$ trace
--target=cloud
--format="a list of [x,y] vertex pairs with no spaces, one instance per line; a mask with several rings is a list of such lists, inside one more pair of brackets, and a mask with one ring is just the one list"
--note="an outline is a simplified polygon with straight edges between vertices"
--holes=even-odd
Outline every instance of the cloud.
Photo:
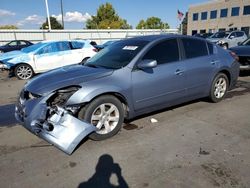
[[[83,14],[77,11],[73,11],[75,12],[66,12],[65,16],[64,17],[64,21],[67,22],[85,22],[89,19],[91,19],[91,15],[87,13]],[[59,21],[63,20],[62,19],[62,15],[60,14],[58,15],[51,15],[54,17]]]
[[0,10],[0,16],[14,16],[15,14],[15,13],[7,10],[1,9]]
[[33,15],[31,15],[27,17],[23,20],[19,21],[17,24],[18,26],[22,26],[29,23],[29,24],[33,24],[40,25],[45,21],[45,18],[41,16],[39,16],[35,14]]

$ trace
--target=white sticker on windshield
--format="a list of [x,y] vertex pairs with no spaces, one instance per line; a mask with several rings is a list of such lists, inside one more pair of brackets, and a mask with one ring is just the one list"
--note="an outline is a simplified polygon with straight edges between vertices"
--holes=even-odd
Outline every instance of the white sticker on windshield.
[[137,46],[127,46],[123,47],[123,50],[135,50],[139,47]]

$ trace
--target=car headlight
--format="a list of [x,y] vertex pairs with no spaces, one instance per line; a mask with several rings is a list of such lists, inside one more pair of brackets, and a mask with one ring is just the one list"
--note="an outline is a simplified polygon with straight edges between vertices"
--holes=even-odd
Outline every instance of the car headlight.
[[217,44],[223,44],[223,42],[224,41],[221,40],[217,41]]
[[55,92],[47,101],[47,104],[52,107],[57,106],[64,106],[64,105],[68,100],[75,92],[81,88],[80,86],[70,86],[72,87],[63,88],[56,91]]
[[0,62],[0,69],[7,69],[9,67],[7,65]]

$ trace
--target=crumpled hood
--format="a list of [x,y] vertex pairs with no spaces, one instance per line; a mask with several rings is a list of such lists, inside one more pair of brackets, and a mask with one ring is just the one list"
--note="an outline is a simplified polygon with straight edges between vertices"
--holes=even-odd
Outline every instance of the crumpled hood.
[[74,85],[78,85],[84,82],[103,77],[111,75],[114,71],[110,69],[98,68],[94,68],[81,65],[70,65],[72,66],[67,66],[44,73],[34,78],[28,82],[25,86],[26,90],[27,90],[35,94],[44,95],[48,94],[58,89],[69,86]]
[[235,46],[237,47],[233,47],[228,50],[230,50],[234,52],[239,56],[250,56],[250,46]]
[[12,52],[7,52],[0,55],[0,61],[4,61],[4,60],[13,58],[17,57],[21,55],[26,55],[28,54],[21,52],[23,51],[10,51]]

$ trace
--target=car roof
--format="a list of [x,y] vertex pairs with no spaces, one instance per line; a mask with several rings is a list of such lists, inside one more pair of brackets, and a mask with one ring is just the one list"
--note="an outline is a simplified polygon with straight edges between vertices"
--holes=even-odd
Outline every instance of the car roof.
[[161,34],[159,35],[151,35],[143,36],[135,37],[127,39],[128,40],[142,40],[150,42],[155,41],[161,40],[163,39],[178,38],[190,38],[198,40],[201,40],[208,41],[205,39],[192,36],[185,35],[175,34]]
[[41,41],[41,43],[48,43],[61,42],[79,42],[88,43],[91,41],[85,40],[43,40],[45,41]]

